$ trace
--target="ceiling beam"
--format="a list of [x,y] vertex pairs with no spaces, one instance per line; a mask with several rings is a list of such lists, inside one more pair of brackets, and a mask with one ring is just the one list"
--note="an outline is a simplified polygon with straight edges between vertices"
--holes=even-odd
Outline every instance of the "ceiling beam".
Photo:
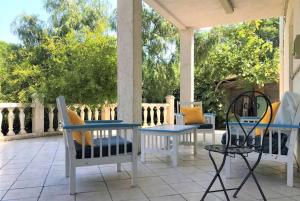
[[231,0],[219,0],[223,8],[227,14],[230,14],[234,12],[234,10]]
[[175,15],[162,5],[156,0],[144,0],[147,4],[155,10],[166,19],[169,21],[179,29],[187,29],[187,28]]

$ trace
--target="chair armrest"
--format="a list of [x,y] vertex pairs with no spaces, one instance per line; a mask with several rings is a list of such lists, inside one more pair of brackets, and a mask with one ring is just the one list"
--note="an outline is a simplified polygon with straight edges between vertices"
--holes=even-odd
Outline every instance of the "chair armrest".
[[142,125],[138,124],[130,123],[107,123],[95,124],[89,123],[91,124],[79,125],[71,125],[63,126],[63,129],[70,130],[70,131],[79,130],[91,130],[108,129],[124,129],[126,128],[131,129],[136,128]]
[[122,120],[88,120],[90,121],[85,121],[86,124],[90,124],[93,123],[91,124],[104,123],[121,123],[124,121]]
[[[269,128],[279,128],[290,129],[295,128],[299,129],[300,127],[300,125],[296,125],[282,124],[271,124],[270,123]],[[256,123],[255,123],[242,122],[240,123],[241,125],[247,127],[251,127],[252,125],[252,127],[256,125]],[[228,125],[231,126],[238,126],[239,124],[238,122],[228,122]],[[268,124],[264,124],[260,123],[257,126],[257,128],[266,128]]]
[[176,125],[184,125],[184,118],[183,114],[179,113],[176,113],[175,115]]

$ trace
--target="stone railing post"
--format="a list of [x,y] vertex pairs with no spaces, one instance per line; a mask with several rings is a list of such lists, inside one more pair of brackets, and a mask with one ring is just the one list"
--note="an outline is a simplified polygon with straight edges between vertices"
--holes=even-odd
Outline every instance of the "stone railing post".
[[19,115],[20,125],[20,130],[19,134],[26,134],[25,125],[25,116],[24,109],[26,108],[22,107],[19,107],[19,113],[20,111]]
[[110,120],[110,107],[106,106],[103,106],[101,112],[101,119],[104,120]]
[[33,106],[32,119],[32,129],[33,133],[38,134],[44,132],[44,105],[37,99],[33,101],[34,107]]
[[166,103],[170,104],[169,105],[167,108],[167,123],[170,124],[174,124],[174,105],[175,97],[171,95],[167,95],[169,96],[166,96]]
[[54,108],[55,110],[54,106],[50,106],[48,107],[49,111],[49,115],[48,113],[49,119],[49,125],[48,132],[53,132],[54,130],[53,124],[54,116]]
[[15,116],[13,112],[15,108],[11,107],[13,108],[8,108],[9,113],[8,114],[8,132],[7,134],[8,136],[15,135],[13,128],[13,124]]

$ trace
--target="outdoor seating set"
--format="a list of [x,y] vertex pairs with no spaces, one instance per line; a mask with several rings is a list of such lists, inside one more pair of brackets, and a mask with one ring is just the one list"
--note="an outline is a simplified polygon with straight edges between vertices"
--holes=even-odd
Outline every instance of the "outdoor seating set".
[[[284,96],[281,102],[272,104],[266,96],[260,92],[248,91],[238,96],[231,104],[226,115],[226,133],[219,144],[215,144],[215,115],[202,113],[202,102],[181,102],[177,103],[176,125],[165,125],[141,128],[139,124],[125,123],[120,120],[88,121],[84,122],[80,118],[76,117],[76,113],[67,109],[64,97],[57,97],[58,112],[61,116],[64,132],[66,160],[66,176],[70,178],[70,194],[76,193],[76,167],[109,164],[117,164],[117,171],[121,171],[121,163],[132,162],[132,186],[136,185],[136,179],[139,141],[138,135],[141,134],[141,161],[144,162],[146,154],[151,153],[170,154],[174,168],[178,165],[179,143],[193,143],[195,155],[197,151],[197,136],[199,132],[203,134],[203,142],[215,169],[216,173],[203,196],[201,200],[205,200],[208,193],[223,191],[227,200],[230,200],[227,191],[235,190],[233,197],[236,197],[250,176],[252,176],[264,200],[267,200],[254,173],[255,169],[261,160],[269,160],[287,163],[287,186],[293,186],[294,147],[299,129],[300,115],[300,95],[288,92]],[[241,156],[248,168],[248,173],[239,186],[227,190],[219,173],[224,169],[228,178],[230,177],[231,159],[236,156]],[[217,168],[213,153],[223,154],[221,165]],[[210,190],[217,178],[220,182],[222,188],[218,190]],[[247,157],[251,155],[257,156],[254,165],[249,164]],[[211,133],[212,144],[206,144],[206,133]],[[248,110],[251,117],[246,116],[241,112],[240,107]],[[247,105],[243,100],[248,99]]]

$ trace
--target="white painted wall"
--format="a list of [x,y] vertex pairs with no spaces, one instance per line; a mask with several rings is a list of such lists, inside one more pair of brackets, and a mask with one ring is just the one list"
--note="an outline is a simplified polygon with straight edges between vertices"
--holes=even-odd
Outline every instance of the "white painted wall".
[[[293,21],[293,40],[295,39],[296,35],[299,35],[300,33],[300,0],[295,0],[294,4]],[[294,79],[293,82],[293,91],[300,94],[300,73],[298,73]],[[300,59],[293,59],[293,72],[295,72],[300,65]]]

